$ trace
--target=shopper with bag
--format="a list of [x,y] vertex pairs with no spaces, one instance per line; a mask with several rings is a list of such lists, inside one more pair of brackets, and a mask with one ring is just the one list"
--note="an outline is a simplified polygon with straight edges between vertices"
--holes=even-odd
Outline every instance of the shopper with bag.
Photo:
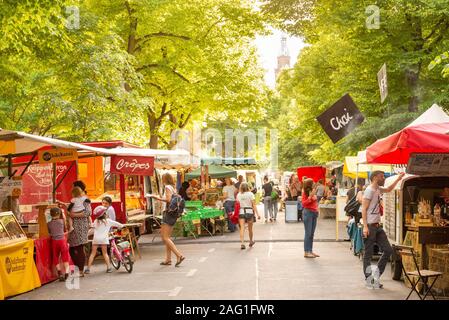
[[175,266],[178,267],[185,258],[175,245],[171,239],[171,235],[173,230],[173,226],[175,225],[177,220],[182,214],[181,210],[184,208],[184,201],[180,195],[176,193],[174,180],[170,173],[165,173],[162,177],[162,182],[164,186],[164,196],[160,197],[156,195],[149,196],[156,200],[164,203],[166,207],[163,213],[161,232],[162,239],[166,247],[166,256],[165,260],[159,264],[167,266],[171,264],[171,256],[172,252],[176,255],[177,259]]
[[[388,261],[393,252],[387,236],[380,224],[382,215],[381,194],[391,192],[403,177],[405,173],[400,173],[395,181],[387,188],[384,187],[385,179],[383,171],[373,171],[370,178],[371,183],[364,192],[362,206],[362,216],[364,225],[363,229],[364,245],[363,270],[366,282],[366,287],[370,289],[379,289],[384,286],[378,281],[384,271]],[[371,266],[371,261],[375,243],[381,248],[383,253],[377,265],[377,269]]]
[[253,230],[253,223],[256,222],[256,215],[259,220],[260,218],[255,202],[255,198],[254,194],[250,191],[247,183],[243,182],[242,181],[239,192],[237,196],[237,200],[240,204],[239,219],[240,234],[241,248],[242,250],[246,249],[244,242],[245,223],[249,224],[248,225],[249,239],[250,237],[249,247],[251,247],[255,244]]
[[276,187],[272,181],[272,183],[273,189],[271,193],[271,198],[273,210],[273,219],[276,223],[277,215],[277,214],[279,210],[278,205],[281,194],[281,192],[277,186]]
[[267,223],[269,218],[271,223],[273,220],[273,208],[272,199],[271,195],[273,190],[273,187],[269,180],[267,176],[265,176],[264,179],[264,183],[262,187],[263,191],[264,214],[265,218],[265,223]]

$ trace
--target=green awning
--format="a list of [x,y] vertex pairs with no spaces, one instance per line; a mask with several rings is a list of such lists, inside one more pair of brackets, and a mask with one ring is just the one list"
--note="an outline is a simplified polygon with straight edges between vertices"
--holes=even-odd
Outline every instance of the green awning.
[[240,166],[257,165],[256,160],[253,158],[232,158],[212,157],[208,157],[206,158],[201,158],[201,165],[215,165],[236,166]]
[[[213,178],[219,178],[234,177],[234,179],[237,175],[237,171],[233,170],[220,166],[213,165],[209,165],[208,170],[209,176]],[[185,179],[188,180],[199,178],[201,175],[201,167],[185,175]]]

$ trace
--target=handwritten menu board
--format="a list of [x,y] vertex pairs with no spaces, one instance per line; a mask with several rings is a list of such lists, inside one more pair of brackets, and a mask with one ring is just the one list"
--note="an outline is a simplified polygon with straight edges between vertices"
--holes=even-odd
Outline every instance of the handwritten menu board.
[[420,175],[440,175],[445,176],[449,175],[449,153],[412,153],[409,160],[407,168],[407,173],[411,174]]
[[394,240],[396,239],[396,192],[389,192],[391,193],[387,193],[383,194],[384,216],[384,229],[386,233],[388,238]]

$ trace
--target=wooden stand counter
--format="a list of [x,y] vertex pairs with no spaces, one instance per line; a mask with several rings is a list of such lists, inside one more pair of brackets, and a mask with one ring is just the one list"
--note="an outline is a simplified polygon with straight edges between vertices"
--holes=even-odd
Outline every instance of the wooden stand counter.
[[40,239],[49,237],[49,234],[47,224],[46,211],[49,209],[58,207],[58,205],[56,204],[39,204],[35,206],[39,211],[38,212],[39,236]]

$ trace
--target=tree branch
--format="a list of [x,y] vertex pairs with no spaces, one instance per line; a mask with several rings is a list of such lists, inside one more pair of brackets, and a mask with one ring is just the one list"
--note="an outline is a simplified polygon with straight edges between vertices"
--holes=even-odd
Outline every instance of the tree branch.
[[169,142],[160,135],[158,135],[159,138],[164,145],[167,146],[169,145]]
[[184,40],[191,40],[191,38],[186,36],[173,34],[174,33],[168,33],[160,31],[160,32],[148,34],[136,40],[138,42],[145,40],[151,39],[153,37],[163,37],[178,38]]
[[207,37],[213,28],[214,27],[219,23],[225,21],[222,16],[218,21],[214,22],[208,29],[206,32],[201,38],[203,40]]
[[430,42],[425,50],[426,53],[431,53],[432,49],[433,48],[443,39],[444,35],[444,34],[449,28],[449,21],[446,21],[446,22],[443,28],[440,33],[435,39],[434,41]]
[[192,39],[191,38],[186,36],[163,32],[157,32],[159,33],[154,33],[148,34],[136,40],[136,50],[141,50],[144,45],[152,38],[157,37],[162,37],[179,39],[187,41]]
[[174,74],[180,78],[184,81],[188,83],[190,83],[192,82],[174,68],[167,65],[164,65],[155,63],[153,64],[144,65],[136,69],[138,72],[148,68],[164,68],[168,69]]
[[[179,128],[182,129],[186,126],[191,117],[193,113],[193,108],[189,113],[185,120],[179,124]],[[182,120],[182,117],[181,118]]]

